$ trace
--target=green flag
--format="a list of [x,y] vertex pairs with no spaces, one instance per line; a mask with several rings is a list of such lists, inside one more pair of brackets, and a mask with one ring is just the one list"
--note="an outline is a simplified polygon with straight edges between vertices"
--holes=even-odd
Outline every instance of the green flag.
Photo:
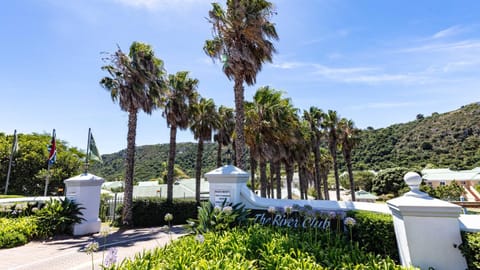
[[90,159],[95,160],[101,162],[103,162],[98,150],[92,133],[90,133],[90,142],[89,146],[90,150],[89,157]]

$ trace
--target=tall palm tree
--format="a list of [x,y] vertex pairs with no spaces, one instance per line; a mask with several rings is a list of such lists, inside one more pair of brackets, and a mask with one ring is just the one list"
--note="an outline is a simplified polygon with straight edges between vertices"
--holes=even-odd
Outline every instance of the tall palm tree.
[[352,152],[355,147],[359,143],[360,139],[359,134],[359,129],[355,128],[355,125],[353,121],[342,118],[339,123],[340,134],[339,138],[342,151],[346,164],[349,177],[351,197],[352,201],[356,201],[355,194],[355,190],[353,174],[352,165]]
[[189,125],[189,116],[188,112],[191,105],[195,102],[197,95],[198,80],[196,79],[188,78],[188,71],[180,71],[174,75],[170,73],[168,81],[168,91],[163,105],[164,109],[162,114],[166,119],[167,125],[170,129],[170,134],[169,153],[167,169],[167,202],[172,202],[173,198],[174,170],[176,151],[176,139],[177,129],[185,130]]
[[213,27],[213,39],[205,41],[204,50],[210,57],[220,60],[223,64],[223,71],[229,79],[234,81],[235,118],[235,153],[237,165],[244,170],[246,165],[244,159],[245,151],[244,122],[245,116],[244,107],[244,88],[243,83],[250,85],[254,85],[256,81],[256,76],[260,71],[264,62],[271,62],[273,53],[276,51],[272,42],[274,40],[278,40],[278,36],[274,24],[269,21],[270,17],[274,14],[272,3],[265,0],[246,1],[244,0],[227,0],[226,9],[224,9],[217,3],[212,3],[212,10],[209,11],[209,21]]
[[327,133],[329,150],[331,155],[333,159],[333,164],[335,180],[336,194],[337,201],[341,200],[340,199],[340,187],[338,171],[337,155],[338,141],[338,130],[339,118],[336,111],[332,110],[328,110],[328,113],[324,116],[325,118],[323,122],[323,126]]
[[108,56],[103,60],[110,63],[102,67],[102,70],[109,72],[109,76],[102,78],[100,82],[101,86],[110,92],[111,97],[114,102],[118,102],[121,110],[128,112],[128,125],[125,180],[124,199],[124,203],[122,215],[122,223],[127,226],[132,226],[132,211],[133,189],[135,145],[137,118],[137,114],[141,110],[150,115],[154,109],[156,109],[162,98],[166,88],[165,84],[163,64],[162,60],[155,57],[153,50],[150,45],[138,42],[132,42],[128,56],[119,48],[115,53]]
[[219,118],[216,112],[216,107],[213,99],[209,99],[201,98],[199,102],[192,105],[191,110],[191,121],[190,128],[194,135],[194,138],[198,140],[197,148],[196,169],[195,177],[196,179],[196,190],[195,195],[197,203],[200,203],[200,182],[202,165],[203,149],[203,145],[204,141],[210,141],[212,138],[212,134],[213,130],[218,128],[220,124],[219,122]]
[[[314,163],[315,171],[314,178],[315,176],[314,183],[316,194],[318,199],[322,199],[321,186],[320,158],[320,149],[319,151],[320,143],[320,139],[322,136],[320,129],[324,116],[324,114],[322,110],[314,106],[311,106],[308,111],[304,111],[303,119],[307,121],[310,127],[311,137],[311,144],[314,156]],[[325,195],[325,199],[329,200],[328,194],[328,184],[325,182],[323,187],[327,192],[323,194]]]
[[228,146],[231,142],[231,141],[235,126],[234,111],[233,109],[225,106],[221,105],[218,110],[217,114],[219,118],[219,126],[216,131],[214,135],[214,141],[218,142],[217,155],[217,167],[222,167],[222,146]]

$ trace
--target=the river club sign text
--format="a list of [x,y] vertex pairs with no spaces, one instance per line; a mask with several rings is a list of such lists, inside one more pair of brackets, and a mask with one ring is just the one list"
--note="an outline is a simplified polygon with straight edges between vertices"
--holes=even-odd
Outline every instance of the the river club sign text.
[[259,213],[254,215],[254,222],[262,225],[269,226],[287,227],[300,228],[310,228],[321,229],[325,230],[330,228],[331,221],[329,217],[323,217],[297,216],[299,215],[294,216],[285,214],[277,214]]

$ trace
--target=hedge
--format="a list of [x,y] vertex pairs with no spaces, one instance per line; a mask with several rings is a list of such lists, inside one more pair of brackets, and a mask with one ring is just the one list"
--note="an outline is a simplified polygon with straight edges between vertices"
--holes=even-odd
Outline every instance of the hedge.
[[480,232],[462,232],[462,243],[459,248],[466,259],[469,269],[480,269]]
[[167,203],[165,199],[154,197],[147,198],[135,199],[133,202],[133,223],[134,227],[147,227],[169,225],[164,219],[166,213],[169,213],[173,215],[173,220],[171,221],[171,225],[180,224],[186,224],[188,219],[193,218],[197,216],[197,203],[193,200],[174,200],[171,204]]

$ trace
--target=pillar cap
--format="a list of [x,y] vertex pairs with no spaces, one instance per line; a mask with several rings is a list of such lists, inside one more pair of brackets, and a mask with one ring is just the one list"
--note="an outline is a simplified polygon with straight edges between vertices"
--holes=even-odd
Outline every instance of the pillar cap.
[[422,192],[419,188],[422,181],[422,178],[418,173],[414,172],[409,172],[405,174],[404,179],[405,183],[409,186],[410,190],[410,191],[403,195],[409,197],[427,198],[430,196],[426,193]]

